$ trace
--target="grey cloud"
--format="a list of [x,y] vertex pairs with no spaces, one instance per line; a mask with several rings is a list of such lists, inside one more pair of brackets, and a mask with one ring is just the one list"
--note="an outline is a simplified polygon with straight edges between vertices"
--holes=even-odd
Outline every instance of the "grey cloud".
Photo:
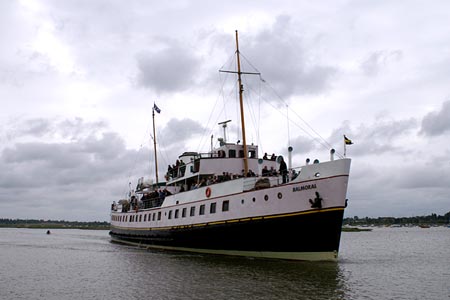
[[437,188],[450,189],[448,183],[448,179],[450,175],[449,166],[448,164],[443,164],[439,165],[435,165],[431,168],[426,166],[427,165],[419,166],[417,165],[405,168],[400,172],[401,176],[397,176],[393,179],[395,185],[401,188],[410,190],[413,189],[422,189]]
[[12,187],[24,184],[29,187],[42,185],[49,186],[83,183],[92,183],[94,179],[100,181],[114,174],[120,174],[131,167],[133,160],[130,156],[134,151],[125,149],[123,140],[114,133],[104,133],[101,138],[91,137],[66,143],[19,143],[2,151],[1,158],[2,169],[8,170],[8,177],[4,172],[0,180],[0,185],[4,187]]
[[420,133],[425,135],[432,136],[437,136],[445,133],[450,131],[450,100],[443,102],[441,109],[438,111],[431,112],[424,116],[422,121]]
[[18,132],[21,135],[29,135],[39,137],[41,137],[47,134],[52,131],[53,131],[53,128],[51,128],[51,124],[50,120],[41,118],[35,118],[37,119],[33,119],[27,120],[21,124],[20,129]]
[[[23,132],[27,134],[45,135],[47,129],[61,127],[61,132],[72,132],[74,124],[81,124],[83,133],[70,133],[71,138],[67,141],[41,142],[15,142],[3,149],[0,153],[0,188],[0,204],[3,209],[13,202],[16,207],[18,203],[23,203],[24,209],[24,217],[61,218],[73,218],[76,210],[80,213],[76,219],[83,220],[95,220],[105,211],[104,219],[107,220],[108,203],[125,195],[128,190],[128,182],[148,173],[148,157],[149,149],[143,148],[138,151],[126,149],[124,140],[115,132],[106,131],[102,124],[84,122],[79,119],[71,120],[42,120],[34,119],[21,122],[33,125]],[[97,125],[102,127],[102,132],[96,132]],[[89,127],[91,132],[87,134]]]
[[253,65],[257,66],[263,77],[282,97],[288,97],[296,93],[300,94],[317,93],[322,92],[330,87],[332,77],[337,73],[336,67],[317,64],[308,53],[302,39],[302,36],[294,29],[289,16],[283,15],[277,17],[276,21],[271,28],[264,30],[251,37],[247,37],[245,43],[242,43],[241,52],[252,61]]
[[312,142],[311,138],[310,138],[303,136],[299,136],[297,137],[291,141],[291,144],[294,150],[294,153],[302,154],[310,151],[316,149],[315,143]]
[[6,134],[9,139],[16,139],[22,137],[33,137],[37,138],[48,137],[57,137],[69,139],[75,139],[88,136],[94,133],[99,132],[106,128],[108,124],[103,121],[90,122],[80,118],[67,119],[53,118],[33,118],[24,120],[20,119],[14,121],[10,124]]
[[[174,118],[169,121],[165,127],[161,132],[161,136],[163,136],[164,140],[169,141],[177,141],[178,145],[190,139],[194,135],[200,134],[204,132],[204,127],[198,122],[191,119],[183,119],[181,120]],[[179,146],[176,147],[179,149]]]
[[344,122],[342,126],[333,131],[330,141],[336,145],[343,143],[343,133],[354,142],[355,146],[352,146],[352,155],[380,154],[388,152],[396,152],[400,153],[405,151],[403,145],[397,145],[396,140],[401,137],[405,136],[417,129],[418,121],[413,118],[402,120],[378,119],[371,125],[361,124],[355,129],[351,129],[348,122]]
[[[422,214],[427,214],[440,211],[444,212],[448,211],[448,197],[450,190],[446,179],[450,175],[445,164],[437,166],[432,161],[434,158],[427,160],[416,159],[409,166],[402,163],[390,163],[379,160],[375,164],[366,160],[354,159],[352,163],[352,169],[350,177],[350,187],[348,197],[350,199],[347,213],[351,216],[355,215],[364,216],[377,216],[397,214],[400,215]],[[386,213],[386,207],[390,209]]]
[[373,52],[362,62],[360,67],[366,75],[371,76],[376,75],[382,68],[387,66],[391,62],[399,61],[402,57],[403,54],[401,50],[394,50],[390,51],[382,50]]
[[154,90],[159,93],[162,92],[178,92],[189,88],[190,85],[196,82],[197,72],[200,60],[193,52],[189,52],[186,46],[181,46],[174,42],[170,42],[161,49],[157,51],[151,51],[139,54],[137,57],[138,73],[137,77],[139,85]]
[[85,136],[90,134],[95,133],[104,129],[107,128],[107,123],[104,121],[87,122],[81,118],[75,118],[73,119],[66,119],[56,124],[58,130],[63,137],[74,138]]

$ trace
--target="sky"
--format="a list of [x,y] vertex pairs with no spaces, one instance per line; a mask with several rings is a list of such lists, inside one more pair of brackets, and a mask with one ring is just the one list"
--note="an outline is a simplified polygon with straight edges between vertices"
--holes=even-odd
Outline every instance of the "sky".
[[21,1],[3,0],[0,6],[0,218],[9,218],[93,221],[108,221],[110,204],[124,197],[141,176],[153,179],[155,171],[153,149],[152,108],[155,103],[162,111],[155,118],[160,178],[183,151],[207,152],[224,133],[217,123],[228,119],[227,140],[233,142],[240,139],[235,82],[235,75],[217,71],[235,69],[235,30],[239,30],[239,42],[243,71],[261,74],[245,76],[243,81],[248,143],[258,144],[260,157],[265,152],[287,156],[287,146],[294,147],[293,166],[298,168],[309,158],[327,161],[331,147],[342,157],[344,134],[355,143],[347,147],[346,154],[352,161],[348,192],[349,205],[345,213],[346,217],[411,216],[450,212],[450,1],[357,0],[317,1],[208,1],[204,0],[144,1],[85,0]]

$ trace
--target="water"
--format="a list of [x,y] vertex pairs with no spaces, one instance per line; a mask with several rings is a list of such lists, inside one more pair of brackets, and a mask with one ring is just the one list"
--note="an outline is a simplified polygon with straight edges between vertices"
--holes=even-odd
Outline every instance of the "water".
[[45,235],[46,230],[32,229],[0,229],[0,299],[222,299],[440,299],[450,299],[450,228],[376,228],[371,232],[342,233],[340,260],[336,263],[298,262],[255,259],[144,250],[110,243],[107,231],[68,230],[52,230],[52,235]]

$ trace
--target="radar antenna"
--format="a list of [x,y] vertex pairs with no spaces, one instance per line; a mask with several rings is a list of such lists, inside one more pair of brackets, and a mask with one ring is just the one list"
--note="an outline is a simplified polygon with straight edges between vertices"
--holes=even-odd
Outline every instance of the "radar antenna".
[[222,125],[223,129],[223,134],[224,134],[223,138],[223,142],[225,143],[227,142],[226,133],[227,123],[231,122],[231,120],[226,120],[228,121],[219,122],[218,125]]

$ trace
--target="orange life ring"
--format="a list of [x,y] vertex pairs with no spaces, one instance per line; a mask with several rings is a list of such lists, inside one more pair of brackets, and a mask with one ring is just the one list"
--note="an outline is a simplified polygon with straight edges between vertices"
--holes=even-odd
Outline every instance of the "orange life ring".
[[208,187],[205,192],[206,197],[208,197],[208,199],[211,195],[211,189]]

